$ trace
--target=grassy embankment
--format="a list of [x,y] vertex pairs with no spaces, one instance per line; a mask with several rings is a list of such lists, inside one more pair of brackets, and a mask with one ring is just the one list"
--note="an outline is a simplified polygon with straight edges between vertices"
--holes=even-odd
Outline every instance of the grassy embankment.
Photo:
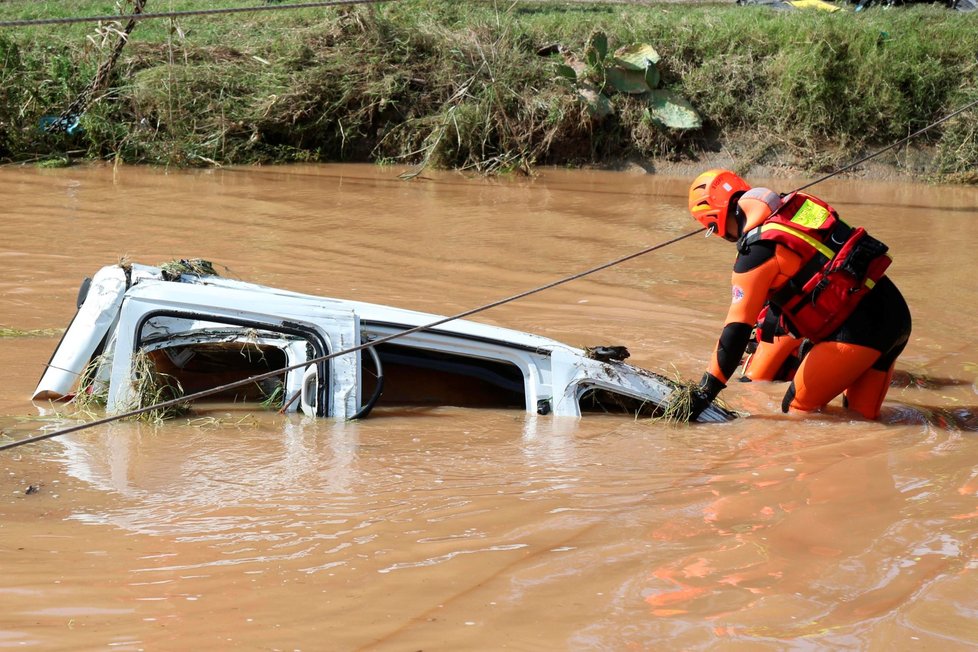
[[[301,161],[385,161],[493,171],[525,168],[535,164],[604,165],[624,160],[682,160],[724,150],[744,172],[754,163],[824,172],[895,141],[978,97],[978,17],[933,6],[832,13],[773,10],[761,7],[665,5],[649,6],[403,0],[382,5],[159,19],[140,22],[116,67],[108,90],[82,117],[83,133],[72,136],[45,134],[37,127],[42,116],[59,114],[87,85],[114,42],[101,43],[92,24],[0,28],[0,159],[18,161],[83,157],[174,165]],[[667,131],[648,119],[643,101],[617,94],[614,115],[594,120],[568,83],[556,79],[553,64],[561,55],[538,56],[537,49],[555,42],[580,55],[593,31],[605,31],[612,48],[634,42],[649,42],[659,51],[663,84],[688,98],[704,119],[701,130]],[[978,108],[945,123],[914,142],[928,154],[923,158],[887,153],[888,161],[909,172],[944,180],[975,181],[978,162]],[[65,15],[65,2],[37,1],[0,4],[0,19]],[[112,1],[76,0],[69,9],[75,16],[111,13]],[[191,0],[147,0],[149,12],[201,8]],[[242,6],[242,0],[213,0],[208,7]]]

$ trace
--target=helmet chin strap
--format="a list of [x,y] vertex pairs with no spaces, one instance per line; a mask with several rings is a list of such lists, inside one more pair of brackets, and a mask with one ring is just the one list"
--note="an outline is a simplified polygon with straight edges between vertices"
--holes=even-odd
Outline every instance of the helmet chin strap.
[[707,228],[706,232],[705,237],[709,237],[716,232],[716,224],[712,224]]

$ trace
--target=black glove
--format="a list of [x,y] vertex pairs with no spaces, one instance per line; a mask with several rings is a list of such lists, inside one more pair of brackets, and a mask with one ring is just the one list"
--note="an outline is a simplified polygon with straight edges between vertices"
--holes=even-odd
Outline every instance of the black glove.
[[726,385],[710,374],[704,373],[699,386],[691,390],[688,397],[683,396],[677,397],[667,409],[667,413],[671,415],[676,421],[685,422],[695,421],[712,403],[715,398]]
[[696,421],[703,411],[704,411],[711,405],[712,401],[702,389],[693,389],[690,395],[688,406],[688,413],[684,415],[679,415],[680,417],[685,416],[682,420],[688,422]]

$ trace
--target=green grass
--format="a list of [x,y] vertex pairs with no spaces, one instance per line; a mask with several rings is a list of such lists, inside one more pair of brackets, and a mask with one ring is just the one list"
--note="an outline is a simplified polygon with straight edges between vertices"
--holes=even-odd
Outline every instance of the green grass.
[[[951,11],[937,5],[824,13],[722,5],[612,5],[529,2],[501,3],[436,0],[404,0],[379,5],[143,20],[135,29],[105,93],[82,118],[83,133],[72,137],[40,132],[40,117],[58,114],[86,87],[114,42],[99,40],[92,24],[0,29],[0,158],[13,161],[52,158],[80,149],[86,157],[172,165],[199,165],[292,161],[393,161],[489,171],[518,169],[536,164],[601,164],[625,158],[693,158],[725,147],[744,162],[785,161],[813,172],[825,171],[895,141],[978,98],[978,14]],[[558,56],[538,57],[537,49],[552,42],[580,54],[591,32],[607,32],[612,48],[634,42],[649,42],[660,52],[664,84],[688,98],[704,119],[703,129],[680,132],[662,130],[648,119],[640,102],[619,96],[615,115],[596,122],[552,71]],[[914,144],[933,148],[928,173],[939,178],[967,179],[978,165],[977,109],[931,130]],[[0,19],[65,16],[66,2],[16,0],[0,4]],[[147,0],[147,12],[257,5],[258,0]],[[78,0],[69,4],[74,16],[113,13],[113,1]]]

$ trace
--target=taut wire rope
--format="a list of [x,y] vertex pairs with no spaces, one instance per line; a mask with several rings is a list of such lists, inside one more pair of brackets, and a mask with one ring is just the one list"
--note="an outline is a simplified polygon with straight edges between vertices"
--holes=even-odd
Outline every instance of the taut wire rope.
[[72,122],[77,120],[85,111],[92,98],[105,84],[121,53],[137,23],[139,17],[142,13],[147,0],[134,0],[133,12],[128,17],[127,24],[119,35],[119,40],[113,48],[110,55],[98,68],[95,76],[88,86],[76,99],[51,125],[46,128],[47,131],[69,131]]
[[287,372],[372,347],[418,332],[431,329],[451,321],[464,318],[475,314],[558,286],[625,262],[690,237],[706,229],[698,229],[685,234],[577,273],[496,301],[421,325],[368,341],[352,347],[307,360],[301,363],[272,371],[167,401],[144,407],[51,432],[0,445],[1,451],[94,427],[137,416],[152,411],[167,408],[262,380],[282,375]]
[[68,24],[88,22],[113,21],[123,18],[134,20],[144,20],[160,18],[172,18],[186,16],[226,14],[250,12],[277,11],[282,10],[326,7],[363,4],[377,4],[398,1],[396,0],[336,0],[330,1],[284,4],[265,5],[211,9],[171,11],[170,12],[144,13],[126,16],[114,15],[12,20],[0,21],[0,27],[16,27],[58,24]]
[[[701,228],[600,265],[517,294],[422,325],[369,341],[350,348],[314,358],[302,363],[279,369],[178,398],[52,432],[0,445],[1,451],[140,415],[155,410],[162,409],[215,394],[230,389],[277,376],[289,371],[382,344],[404,336],[425,330],[493,308],[566,283],[614,266],[678,242],[707,230]],[[975,100],[895,143],[873,153],[799,188],[795,192],[811,187],[857,165],[883,153],[921,134],[978,104]]]

